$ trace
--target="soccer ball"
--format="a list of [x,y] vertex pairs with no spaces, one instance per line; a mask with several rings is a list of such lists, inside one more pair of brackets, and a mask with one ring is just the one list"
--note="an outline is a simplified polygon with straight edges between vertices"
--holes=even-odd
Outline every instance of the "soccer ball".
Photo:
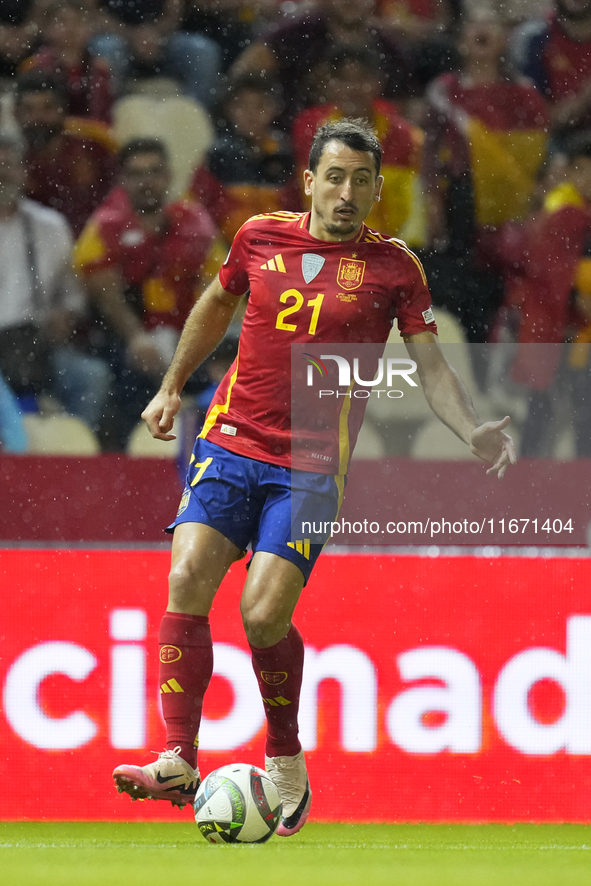
[[224,766],[211,772],[201,784],[194,801],[195,819],[200,832],[209,843],[263,843],[273,835],[278,826],[282,811],[282,805],[276,786],[265,771],[249,764],[238,763]]

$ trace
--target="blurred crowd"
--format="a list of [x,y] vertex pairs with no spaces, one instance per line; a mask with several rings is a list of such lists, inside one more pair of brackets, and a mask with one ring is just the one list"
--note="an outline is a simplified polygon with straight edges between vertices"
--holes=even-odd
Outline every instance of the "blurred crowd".
[[[474,378],[481,392],[505,382],[525,397],[521,451],[527,456],[552,454],[558,401],[570,398],[577,456],[591,457],[591,408],[588,395],[591,358],[591,0],[198,0],[2,0],[0,7],[0,450],[25,451],[27,444],[20,417],[29,410],[60,409],[87,424],[103,451],[124,452],[144,406],[157,388],[191,307],[215,274],[236,231],[247,218],[261,212],[307,209],[301,180],[313,134],[319,124],[345,116],[369,119],[383,144],[385,189],[367,222],[371,227],[408,242],[424,262],[435,304],[457,320],[463,342],[497,344],[506,356],[501,362],[474,357]],[[234,357],[238,329],[232,328],[227,340],[187,385],[197,417]]]

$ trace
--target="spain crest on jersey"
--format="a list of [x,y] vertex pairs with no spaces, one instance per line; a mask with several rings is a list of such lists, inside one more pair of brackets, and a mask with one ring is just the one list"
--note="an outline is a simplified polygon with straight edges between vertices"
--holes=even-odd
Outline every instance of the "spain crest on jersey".
[[365,270],[365,261],[345,258],[341,257],[337,277],[337,282],[340,288],[350,291],[356,289],[362,284]]

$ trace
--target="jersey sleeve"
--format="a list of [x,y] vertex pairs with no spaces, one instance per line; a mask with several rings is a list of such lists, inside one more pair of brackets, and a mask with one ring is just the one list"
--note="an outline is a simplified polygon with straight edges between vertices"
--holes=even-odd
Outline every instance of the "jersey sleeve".
[[406,249],[408,268],[407,279],[396,301],[395,311],[399,329],[401,335],[412,335],[424,332],[430,332],[436,335],[437,329],[433,312],[431,298],[424,270],[420,261],[411,251]]
[[250,226],[249,219],[240,229],[235,236],[229,252],[219,272],[220,283],[225,290],[238,296],[243,295],[250,287],[247,269],[248,245]]

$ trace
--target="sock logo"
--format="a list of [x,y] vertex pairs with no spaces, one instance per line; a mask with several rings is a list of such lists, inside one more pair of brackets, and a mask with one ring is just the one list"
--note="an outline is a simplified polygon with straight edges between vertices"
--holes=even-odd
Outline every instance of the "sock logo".
[[283,671],[276,672],[266,671],[261,671],[261,676],[264,682],[270,685],[279,685],[285,682],[288,677],[288,673]]
[[178,647],[171,645],[163,645],[160,649],[160,662],[165,663],[170,663],[178,661],[182,656],[182,651]]
[[282,696],[279,696],[274,698],[263,698],[263,702],[264,702],[271,706],[286,706],[291,704],[292,702]]
[[175,678],[171,678],[166,682],[161,685],[161,694],[169,693],[173,692],[178,693],[184,693],[183,689]]

